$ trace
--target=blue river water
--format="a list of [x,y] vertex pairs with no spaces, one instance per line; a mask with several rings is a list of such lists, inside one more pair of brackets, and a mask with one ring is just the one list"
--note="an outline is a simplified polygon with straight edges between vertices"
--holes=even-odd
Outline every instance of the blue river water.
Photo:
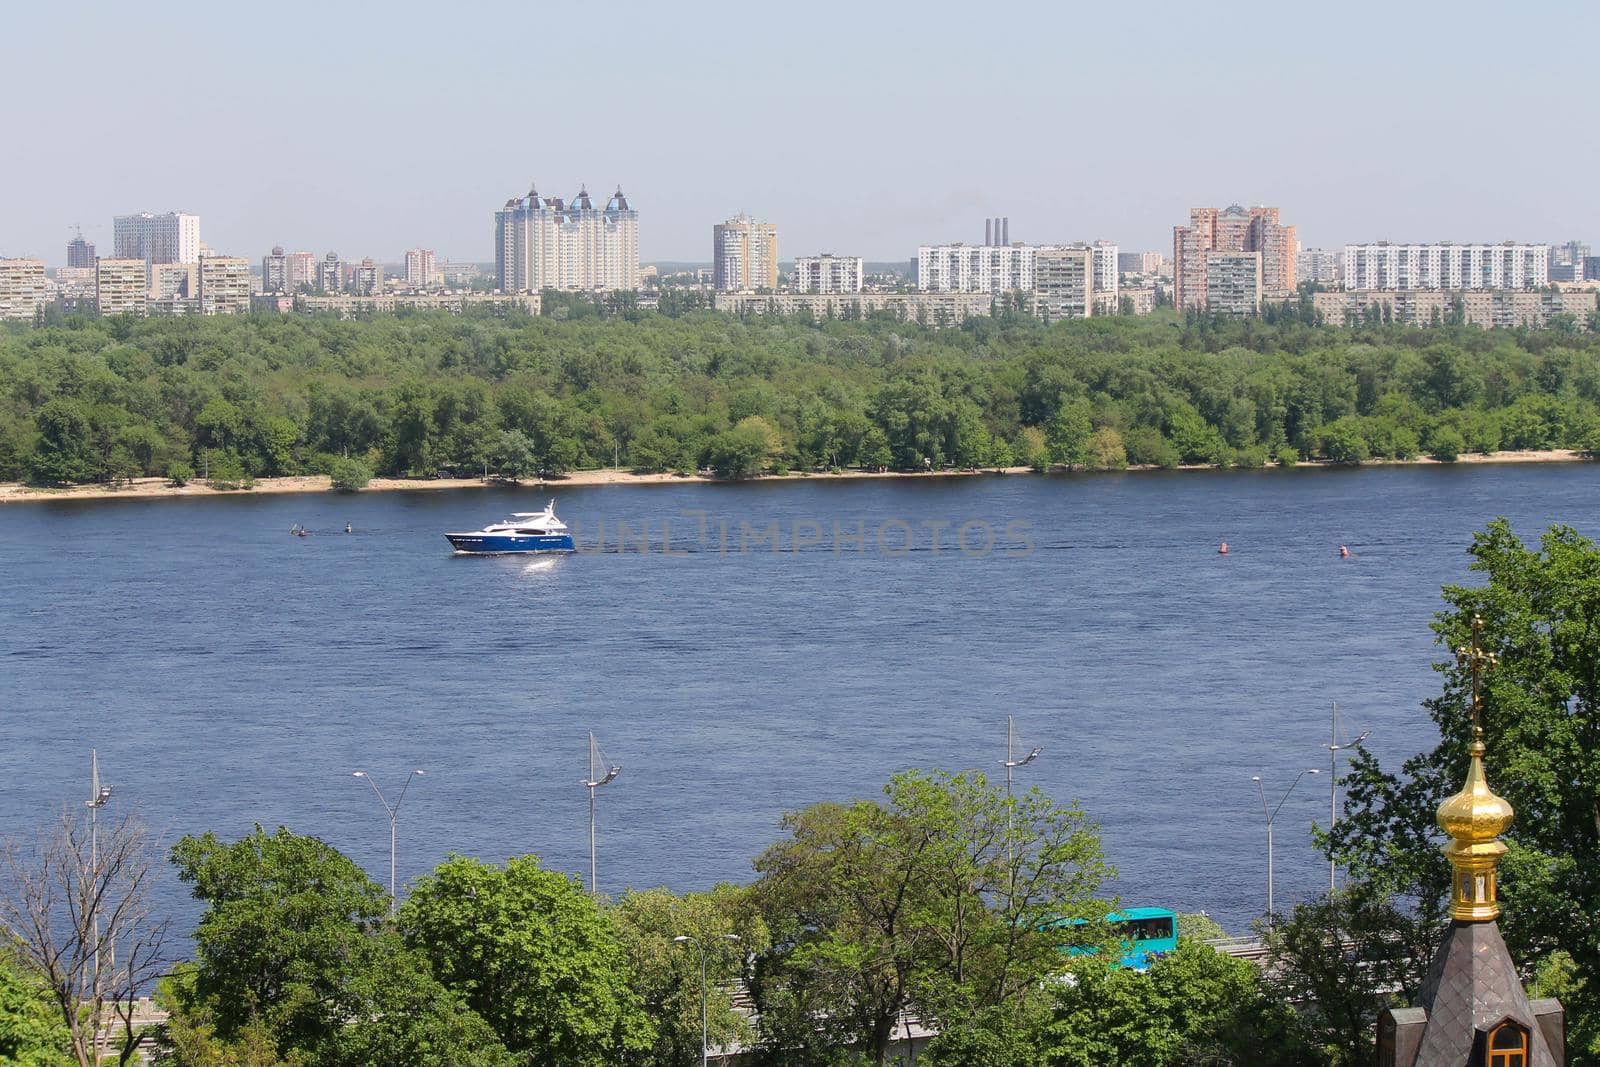
[[[1329,871],[1308,842],[1312,820],[1327,821],[1329,704],[1390,764],[1433,743],[1435,732],[1419,703],[1438,689],[1431,621],[1441,584],[1469,581],[1465,551],[1474,530],[1502,514],[1529,540],[1555,521],[1600,535],[1600,467],[1574,463],[1484,466],[639,486],[47,503],[0,506],[0,833],[22,833],[88,794],[89,748],[96,747],[115,811],[136,810],[167,840],[209,829],[231,838],[259,823],[323,837],[387,880],[388,818],[353,769],[367,769],[392,796],[410,768],[423,768],[399,812],[401,882],[457,852],[493,860],[531,851],[557,869],[587,873],[586,731],[623,770],[598,796],[601,890],[664,885],[681,891],[752,878],[751,859],[778,837],[780,815],[813,802],[874,796],[891,773],[911,767],[999,771],[1008,713],[1042,754],[1017,781],[1081,803],[1101,827],[1123,902],[1207,911],[1237,933],[1265,908],[1266,826],[1252,775],[1280,794],[1302,767],[1322,767],[1287,800],[1275,828],[1278,905],[1325,889]],[[456,557],[440,535],[541,505],[551,496],[590,552],[566,557]],[[160,899],[186,929],[194,916],[183,887],[164,871]],[[759,541],[778,523],[779,551]]]

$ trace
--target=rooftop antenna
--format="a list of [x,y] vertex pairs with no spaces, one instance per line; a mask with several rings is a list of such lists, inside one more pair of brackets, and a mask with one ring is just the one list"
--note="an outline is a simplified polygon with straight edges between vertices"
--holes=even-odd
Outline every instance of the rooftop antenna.
[[587,777],[582,783],[589,791],[589,829],[591,894],[598,896],[597,880],[596,821],[595,796],[598,788],[613,781],[621,771],[620,765],[610,765],[604,757],[592,731],[588,735],[588,764]]
[[[1326,746],[1330,752],[1330,829],[1337,826],[1338,812],[1336,761],[1339,753],[1359,746],[1370,736],[1371,730],[1366,730],[1349,742],[1342,744],[1338,743],[1339,712],[1337,703],[1332,703],[1330,717],[1330,743]],[[1336,892],[1337,860],[1330,858],[1330,893]]]
[[1016,768],[1028,765],[1036,759],[1042,751],[1042,746],[1035,746],[1020,755],[1022,746],[1014,728],[1014,717],[1007,715],[1007,757],[1001,762],[1006,770],[1007,808],[1007,831],[1008,877],[1012,890],[1014,890],[1015,870],[1013,832],[1013,775]]

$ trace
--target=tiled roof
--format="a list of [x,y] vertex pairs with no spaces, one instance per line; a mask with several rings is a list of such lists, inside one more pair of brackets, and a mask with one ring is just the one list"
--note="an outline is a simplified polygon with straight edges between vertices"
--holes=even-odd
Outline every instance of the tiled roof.
[[1530,1031],[1531,1051],[1529,1067],[1557,1067],[1557,1062],[1543,1036],[1516,969],[1495,922],[1452,922],[1421,991],[1420,1006],[1427,1010],[1427,1022],[1414,1067],[1467,1067],[1479,1032],[1485,1032],[1509,1017]]

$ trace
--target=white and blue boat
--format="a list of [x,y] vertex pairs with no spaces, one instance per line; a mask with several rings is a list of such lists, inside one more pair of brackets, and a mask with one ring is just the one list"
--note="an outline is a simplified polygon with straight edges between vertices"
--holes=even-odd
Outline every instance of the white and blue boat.
[[556,517],[553,499],[541,513],[515,513],[507,520],[485,526],[482,530],[464,533],[448,533],[444,535],[458,553],[472,554],[543,553],[573,552],[575,547],[567,526]]

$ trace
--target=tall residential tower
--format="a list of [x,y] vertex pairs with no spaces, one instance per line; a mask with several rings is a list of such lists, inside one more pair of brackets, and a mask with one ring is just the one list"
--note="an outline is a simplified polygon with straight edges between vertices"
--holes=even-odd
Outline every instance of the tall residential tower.
[[1231,206],[1225,209],[1193,208],[1189,227],[1174,227],[1175,301],[1180,310],[1193,308],[1204,311],[1209,307],[1207,283],[1209,253],[1258,253],[1260,257],[1260,297],[1267,299],[1287,297],[1295,293],[1297,284],[1296,263],[1297,242],[1295,227],[1280,225],[1279,208]]
[[775,224],[759,222],[743,213],[713,227],[714,247],[714,286],[717,291],[732,292],[776,288],[778,281],[777,232]]
[[633,290],[639,288],[638,211],[630,206],[620,187],[601,209],[595,206],[585,188],[569,203],[559,198],[543,197],[532,187],[526,196],[508,200],[496,216],[496,261],[499,288],[507,293],[546,290]]

